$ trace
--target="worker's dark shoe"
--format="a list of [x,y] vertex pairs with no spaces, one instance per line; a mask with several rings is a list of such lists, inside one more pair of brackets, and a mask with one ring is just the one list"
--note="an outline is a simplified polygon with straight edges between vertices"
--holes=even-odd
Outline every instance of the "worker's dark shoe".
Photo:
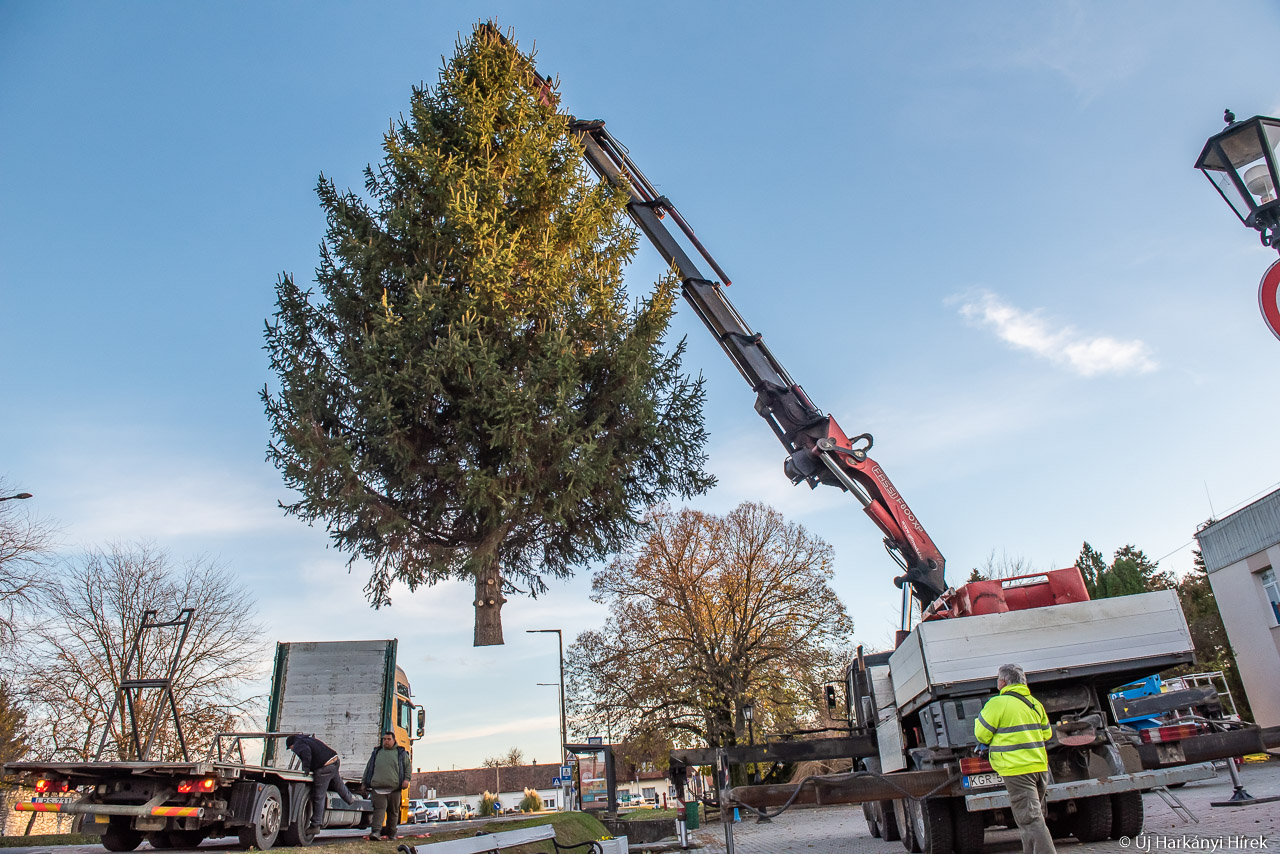
[[372,841],[381,841],[381,837],[376,834],[371,833],[363,837],[367,840]]
[[308,832],[315,833],[322,829],[322,825],[314,823],[308,824]]

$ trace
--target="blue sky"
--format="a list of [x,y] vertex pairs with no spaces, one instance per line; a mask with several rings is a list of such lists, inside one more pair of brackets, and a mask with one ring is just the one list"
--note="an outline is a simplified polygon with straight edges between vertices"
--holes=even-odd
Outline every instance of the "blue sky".
[[[467,766],[515,745],[542,762],[554,758],[556,729],[556,675],[554,640],[522,630],[562,626],[568,634],[599,625],[603,610],[587,601],[588,575],[505,607],[506,647],[472,649],[470,591],[461,583],[396,597],[392,608],[373,613],[322,531],[282,517],[275,503],[288,495],[264,457],[267,430],[257,393],[269,379],[261,335],[281,270],[309,279],[324,223],[312,189],[320,171],[354,188],[417,81],[431,82],[459,32],[490,16],[537,50],[540,70],[559,76],[566,110],[606,121],[651,180],[676,203],[735,282],[729,296],[817,403],[850,431],[875,434],[874,452],[948,558],[949,577],[959,580],[993,551],[1026,558],[1040,569],[1070,565],[1085,539],[1107,554],[1130,542],[1182,573],[1196,524],[1280,482],[1274,446],[1280,349],[1257,312],[1256,283],[1275,256],[1245,230],[1191,164],[1227,106],[1242,116],[1280,113],[1271,50],[1280,32],[1280,12],[1265,2],[1229,2],[1207,19],[1202,3],[875,4],[325,3],[215,4],[0,2],[0,333],[4,342],[0,474],[38,497],[26,504],[59,522],[65,552],[111,539],[152,538],[177,555],[214,554],[256,590],[269,641],[396,636],[431,732],[414,757],[419,768]],[[877,646],[889,639],[900,604],[877,532],[846,494],[791,487],[781,472],[782,449],[752,409],[752,395],[687,308],[673,330],[690,338],[689,365],[707,375],[711,465],[721,484],[695,504],[722,513],[744,500],[767,500],[836,546],[837,588],[851,609],[860,641]],[[644,246],[631,277],[643,287],[661,267]]]

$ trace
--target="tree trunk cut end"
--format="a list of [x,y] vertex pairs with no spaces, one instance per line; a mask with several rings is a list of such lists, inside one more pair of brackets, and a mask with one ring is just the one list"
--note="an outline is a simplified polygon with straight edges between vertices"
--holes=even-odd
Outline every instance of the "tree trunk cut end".
[[476,575],[474,606],[475,610],[474,639],[473,646],[504,645],[501,617],[501,609],[506,600],[502,594],[502,581],[499,569],[496,567]]

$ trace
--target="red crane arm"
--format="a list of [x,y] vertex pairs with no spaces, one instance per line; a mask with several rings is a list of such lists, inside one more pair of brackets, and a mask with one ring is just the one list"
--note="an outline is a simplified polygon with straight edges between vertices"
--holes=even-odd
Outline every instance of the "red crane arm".
[[[727,298],[723,289],[732,283],[669,199],[659,194],[629,157],[625,148],[609,134],[603,121],[581,121],[569,117],[571,130],[582,145],[584,159],[601,178],[626,189],[631,196],[626,209],[636,225],[681,277],[682,293],[758,397],[755,406],[788,451],[783,470],[794,483],[807,482],[812,488],[820,484],[837,486],[854,494],[867,514],[885,535],[885,547],[905,571],[894,580],[898,588],[906,584],[924,609],[946,589],[943,556],[880,465],[866,455],[874,440],[866,432],[850,439],[831,416],[822,413],[770,352],[761,334],[752,331]],[[668,215],[688,243],[721,281],[706,278],[683,244],[663,221]],[[542,100],[549,106],[558,106],[549,79],[541,78],[529,64]]]

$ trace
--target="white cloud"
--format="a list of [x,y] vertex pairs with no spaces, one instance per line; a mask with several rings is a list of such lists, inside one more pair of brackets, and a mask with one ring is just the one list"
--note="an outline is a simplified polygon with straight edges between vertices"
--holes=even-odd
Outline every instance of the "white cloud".
[[1039,311],[1025,311],[1008,304],[991,292],[981,291],[973,297],[960,300],[960,314],[979,327],[990,329],[999,338],[1017,349],[1021,349],[1087,377],[1103,374],[1124,374],[1149,373],[1159,368],[1147,344],[1139,339],[1120,339],[1104,335],[1089,335],[1069,325],[1055,325],[1045,319]]

